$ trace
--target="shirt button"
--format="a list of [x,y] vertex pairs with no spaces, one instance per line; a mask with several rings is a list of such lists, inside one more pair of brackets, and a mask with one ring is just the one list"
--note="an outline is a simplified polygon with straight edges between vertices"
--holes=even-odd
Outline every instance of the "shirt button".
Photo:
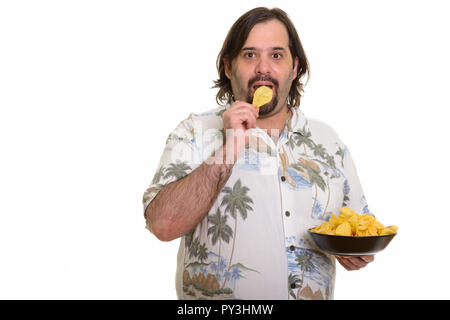
[[290,212],[288,211],[286,211],[285,214],[288,218],[290,216]]
[[281,176],[281,180],[284,182],[286,180],[285,176]]
[[290,287],[293,289],[297,287],[296,286],[295,283],[292,283]]
[[294,251],[295,250],[295,246],[293,245],[291,245],[290,248],[291,251]]

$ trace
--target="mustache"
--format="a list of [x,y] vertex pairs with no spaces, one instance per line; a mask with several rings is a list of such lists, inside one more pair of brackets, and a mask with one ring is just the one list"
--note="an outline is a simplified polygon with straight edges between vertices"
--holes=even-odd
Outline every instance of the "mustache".
[[251,88],[254,83],[258,81],[265,81],[272,82],[277,88],[278,84],[278,81],[270,76],[271,75],[259,75],[252,78],[248,81],[248,88]]

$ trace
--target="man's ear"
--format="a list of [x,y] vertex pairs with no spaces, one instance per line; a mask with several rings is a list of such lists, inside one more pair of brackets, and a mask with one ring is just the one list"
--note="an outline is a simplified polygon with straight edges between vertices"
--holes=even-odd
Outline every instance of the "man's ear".
[[298,74],[298,73],[297,69],[298,71],[299,58],[297,57],[295,57],[294,62],[293,72],[292,75],[292,79],[295,79],[296,78]]
[[231,67],[228,59],[227,58],[223,58],[224,68],[225,74],[228,79],[231,79],[231,73],[230,71]]

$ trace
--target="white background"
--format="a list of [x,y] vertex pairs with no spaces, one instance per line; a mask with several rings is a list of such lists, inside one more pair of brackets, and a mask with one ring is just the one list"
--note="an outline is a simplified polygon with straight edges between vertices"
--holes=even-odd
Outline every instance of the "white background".
[[385,224],[398,224],[399,233],[386,250],[376,255],[376,261],[363,270],[350,272],[338,267],[335,299],[449,299],[448,250],[450,227],[448,162],[450,158],[448,126],[450,57],[448,1],[298,1],[29,1],[0,1],[0,299],[176,299],[174,283],[178,240],[166,243],[159,241],[145,229],[141,199],[154,174],[168,134],[191,112],[201,112],[215,107],[215,90],[210,89],[216,76],[215,61],[227,32],[237,18],[251,8],[262,5],[284,9],[296,25],[311,65],[312,72],[301,106],[306,115],[330,124],[350,148],[372,212]]

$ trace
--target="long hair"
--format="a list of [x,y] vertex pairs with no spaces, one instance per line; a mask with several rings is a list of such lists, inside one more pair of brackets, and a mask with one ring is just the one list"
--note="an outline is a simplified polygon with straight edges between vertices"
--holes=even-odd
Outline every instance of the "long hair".
[[233,102],[233,96],[230,79],[226,78],[224,57],[231,64],[233,60],[239,53],[252,29],[256,24],[274,19],[278,20],[284,24],[288,32],[289,38],[289,47],[294,64],[295,57],[298,57],[299,61],[297,72],[297,77],[293,80],[288,97],[288,106],[299,106],[301,97],[305,83],[300,80],[307,74],[309,81],[310,69],[309,64],[297,32],[293,24],[285,12],[278,8],[269,9],[264,7],[258,7],[247,12],[238,19],[233,25],[229,31],[217,59],[216,64],[219,77],[214,83],[213,88],[219,88],[216,98],[217,103],[222,105]]

